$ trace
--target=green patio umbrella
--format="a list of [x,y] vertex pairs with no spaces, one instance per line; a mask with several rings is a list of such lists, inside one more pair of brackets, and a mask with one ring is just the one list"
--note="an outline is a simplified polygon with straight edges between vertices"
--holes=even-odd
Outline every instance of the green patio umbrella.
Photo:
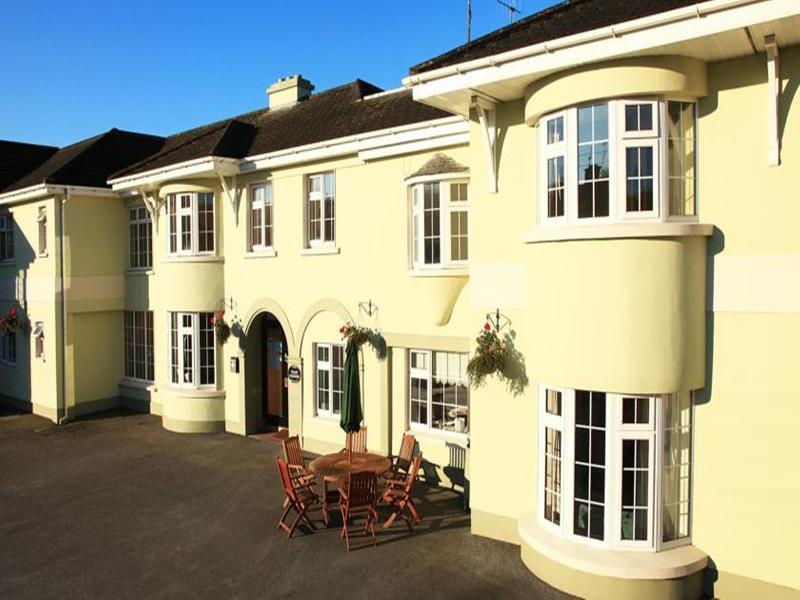
[[359,371],[358,346],[350,340],[346,347],[346,356],[344,367],[343,395],[340,418],[340,427],[346,432],[356,432],[360,430],[363,417],[361,409]]

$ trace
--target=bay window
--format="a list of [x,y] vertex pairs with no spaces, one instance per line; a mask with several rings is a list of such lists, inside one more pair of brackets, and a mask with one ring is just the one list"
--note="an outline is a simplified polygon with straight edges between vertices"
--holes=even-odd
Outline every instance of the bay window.
[[250,213],[250,250],[254,252],[267,250],[273,248],[273,225],[274,221],[273,200],[273,190],[271,182],[253,184],[249,189]]
[[333,172],[310,175],[307,180],[306,226],[306,247],[332,246],[335,242],[335,182]]
[[216,352],[214,328],[212,322],[215,313],[207,312],[194,313],[184,312],[171,312],[169,316],[170,325],[169,348],[169,382],[182,387],[214,386],[216,379]]
[[152,225],[149,212],[144,206],[129,209],[129,267],[132,269],[146,269],[152,267]]
[[410,428],[420,430],[433,430],[466,433],[469,429],[469,391],[466,370],[468,359],[467,354],[424,350],[410,350],[408,354],[409,408]]
[[691,442],[691,395],[687,393],[652,396],[616,394],[586,390],[575,390],[545,386],[540,390],[539,415],[539,518],[543,526],[568,539],[611,548],[657,550],[687,542],[690,532]]
[[642,219],[662,220],[695,216],[695,160],[696,104],[691,102],[647,99],[626,99],[605,101],[574,107],[543,117],[540,123],[540,223],[544,225],[574,225]]
[[14,219],[11,213],[0,214],[0,262],[5,261],[12,261],[15,256],[14,227]]
[[344,347],[339,344],[315,344],[315,393],[317,413],[325,415],[339,415],[341,411],[341,406],[343,390]]
[[168,250],[170,255],[194,255],[213,254],[215,250],[214,194],[209,192],[192,193],[184,192],[169,195],[167,199],[168,227]]
[[412,263],[415,269],[436,268],[464,265],[468,259],[469,250],[468,185],[466,181],[444,180],[446,181],[428,181],[415,184],[411,188],[411,229]]
[[154,355],[153,332],[153,311],[125,311],[124,316],[124,373],[127,378],[150,382],[154,381]]

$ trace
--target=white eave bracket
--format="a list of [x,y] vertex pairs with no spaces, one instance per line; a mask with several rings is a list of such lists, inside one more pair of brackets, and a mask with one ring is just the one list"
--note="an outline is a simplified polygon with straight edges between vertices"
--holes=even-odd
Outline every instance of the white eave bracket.
[[236,180],[236,175],[233,175],[232,180],[232,188],[228,186],[226,179],[220,172],[215,171],[232,211],[234,223],[238,228],[238,217],[239,197],[238,188]]
[[160,210],[164,203],[165,199],[159,199],[158,189],[149,191],[144,188],[138,190],[146,209],[147,209],[156,232],[158,232],[158,219]]
[[479,96],[472,96],[471,101],[471,105],[476,111],[481,129],[487,165],[487,175],[488,189],[489,193],[497,193],[497,172],[496,149],[497,134],[496,121],[496,104]]
[[764,41],[766,50],[768,85],[768,130],[769,166],[780,166],[780,136],[779,125],[781,84],[779,64],[779,48],[774,35],[767,35]]

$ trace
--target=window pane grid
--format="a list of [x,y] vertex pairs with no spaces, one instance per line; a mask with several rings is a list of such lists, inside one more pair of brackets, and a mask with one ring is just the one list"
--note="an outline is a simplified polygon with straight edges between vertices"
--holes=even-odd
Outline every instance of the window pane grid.
[[663,449],[664,453],[664,469],[662,477],[662,541],[667,542],[689,537],[691,458],[691,396],[686,393],[668,396],[663,403],[664,431]]
[[423,187],[423,251],[425,264],[438,264],[441,262],[440,225],[440,188],[439,183],[426,183]]
[[316,364],[315,371],[315,394],[318,413],[340,414],[343,391],[343,377],[344,349],[343,345],[325,344],[316,345],[315,360]]
[[605,517],[606,411],[606,393],[577,390],[575,394],[574,495],[573,534],[599,540],[604,540]]
[[650,449],[649,440],[635,439],[623,439],[622,444],[622,483],[621,540],[645,541],[648,539],[649,487],[649,455]]
[[561,522],[561,461],[562,453],[561,442],[562,432],[546,426],[545,431],[545,471],[544,494],[544,518],[558,526]]
[[124,368],[126,377],[146,381],[154,381],[153,337],[153,323],[151,311],[124,311]]
[[668,196],[669,206],[669,215],[688,216],[696,215],[695,196],[695,112],[693,103],[669,101],[667,105]]
[[6,214],[4,215],[0,215],[0,261],[10,260],[14,259],[15,255],[14,230],[14,219],[12,214]]
[[609,172],[610,174],[608,107],[607,103],[578,108],[578,218],[593,218],[609,216]]

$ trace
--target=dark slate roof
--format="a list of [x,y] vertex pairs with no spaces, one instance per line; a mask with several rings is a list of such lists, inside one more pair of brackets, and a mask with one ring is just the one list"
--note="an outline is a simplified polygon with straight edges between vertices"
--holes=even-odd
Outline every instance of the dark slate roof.
[[567,0],[479,38],[410,68],[411,75],[501,53],[616,24],[699,3],[698,0]]
[[0,191],[4,188],[34,169],[58,151],[58,147],[47,146],[0,140]]
[[365,99],[369,95],[381,92],[380,88],[361,80],[356,81],[313,95],[290,106],[270,110],[266,108],[170,136],[166,141],[161,151],[111,176],[112,179],[128,176],[195,159],[213,156],[239,158],[271,152],[357,134],[451,116],[446,112],[415,102],[409,89]]
[[469,167],[461,164],[450,157],[442,153],[437,153],[419,169],[405,179],[410,179],[416,177],[468,171]]
[[107,132],[66,147],[59,150],[36,168],[3,189],[3,193],[41,184],[57,184],[96,187],[108,187],[107,180],[110,174],[138,161],[144,157],[158,151],[164,144],[165,138],[115,129],[111,129]]

